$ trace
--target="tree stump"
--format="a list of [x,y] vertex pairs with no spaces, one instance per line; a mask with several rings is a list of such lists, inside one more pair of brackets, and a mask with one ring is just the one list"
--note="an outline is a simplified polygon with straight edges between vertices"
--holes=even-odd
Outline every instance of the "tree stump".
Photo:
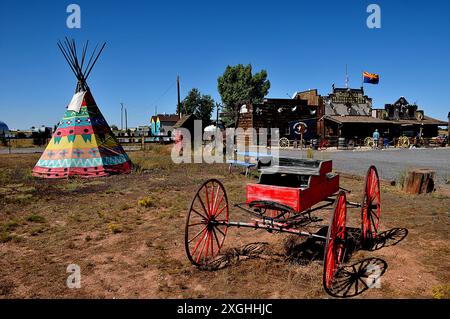
[[413,194],[429,193],[434,191],[434,185],[435,171],[428,169],[410,169],[407,173],[403,187],[403,189],[406,193]]

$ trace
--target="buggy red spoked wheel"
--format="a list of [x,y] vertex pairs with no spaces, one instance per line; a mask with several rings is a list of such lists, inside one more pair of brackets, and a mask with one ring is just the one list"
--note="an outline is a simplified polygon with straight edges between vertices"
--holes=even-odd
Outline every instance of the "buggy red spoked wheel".
[[340,191],[338,194],[334,203],[333,214],[329,225],[325,247],[324,260],[323,281],[323,285],[326,291],[330,293],[330,288],[337,272],[341,264],[344,259],[345,251],[346,227],[346,213],[347,209],[346,204],[346,196],[344,191]]
[[188,259],[196,266],[205,266],[218,254],[223,244],[227,231],[228,226],[220,223],[227,223],[229,216],[229,208],[227,196],[222,183],[214,178],[203,183],[195,195],[193,199],[187,216],[185,230],[185,248]]
[[381,205],[380,192],[379,178],[378,173],[376,167],[372,165],[368,169],[365,181],[365,185],[362,203],[361,208],[361,218],[362,222],[361,231],[361,235],[362,243],[365,245],[371,242],[375,238],[377,237],[380,218]]

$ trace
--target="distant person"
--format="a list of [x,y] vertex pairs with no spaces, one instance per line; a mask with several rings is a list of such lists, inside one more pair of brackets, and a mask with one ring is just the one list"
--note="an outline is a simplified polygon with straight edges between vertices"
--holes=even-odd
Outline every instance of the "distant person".
[[379,131],[378,133],[378,129],[375,129],[374,133],[373,134],[373,146],[374,148],[378,148],[378,143],[380,136]]
[[420,131],[418,131],[415,138],[415,143],[413,144],[417,147],[421,146],[420,145],[421,134]]
[[385,149],[389,148],[389,140],[386,136],[384,139],[384,148],[387,148]]

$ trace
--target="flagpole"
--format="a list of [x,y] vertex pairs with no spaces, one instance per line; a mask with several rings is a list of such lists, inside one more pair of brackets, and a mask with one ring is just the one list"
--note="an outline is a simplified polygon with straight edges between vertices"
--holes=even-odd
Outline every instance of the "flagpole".
[[361,71],[361,75],[362,79],[361,77],[362,81],[361,86],[363,89],[364,85],[364,71]]
[[346,79],[345,80],[347,90],[348,88],[348,83],[349,85],[348,81],[349,83],[348,78],[348,72],[347,63],[346,65]]

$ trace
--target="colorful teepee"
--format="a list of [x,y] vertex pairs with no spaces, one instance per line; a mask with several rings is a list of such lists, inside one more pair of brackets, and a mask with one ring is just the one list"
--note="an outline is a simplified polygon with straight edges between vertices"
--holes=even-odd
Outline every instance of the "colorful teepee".
[[[58,46],[78,80],[76,91],[63,118],[60,122],[50,142],[33,170],[33,176],[48,178],[63,178],[71,176],[94,177],[123,173],[129,173],[131,169],[131,162],[123,149],[117,141],[111,129],[98,108],[88,86],[86,81],[93,67],[104,48],[105,43],[96,55],[97,46],[92,53],[88,63],[86,59],[88,41],[83,48],[80,64],[77,55],[75,41],[66,39],[63,43],[59,42]],[[85,60],[87,63],[85,69],[83,69]]]

